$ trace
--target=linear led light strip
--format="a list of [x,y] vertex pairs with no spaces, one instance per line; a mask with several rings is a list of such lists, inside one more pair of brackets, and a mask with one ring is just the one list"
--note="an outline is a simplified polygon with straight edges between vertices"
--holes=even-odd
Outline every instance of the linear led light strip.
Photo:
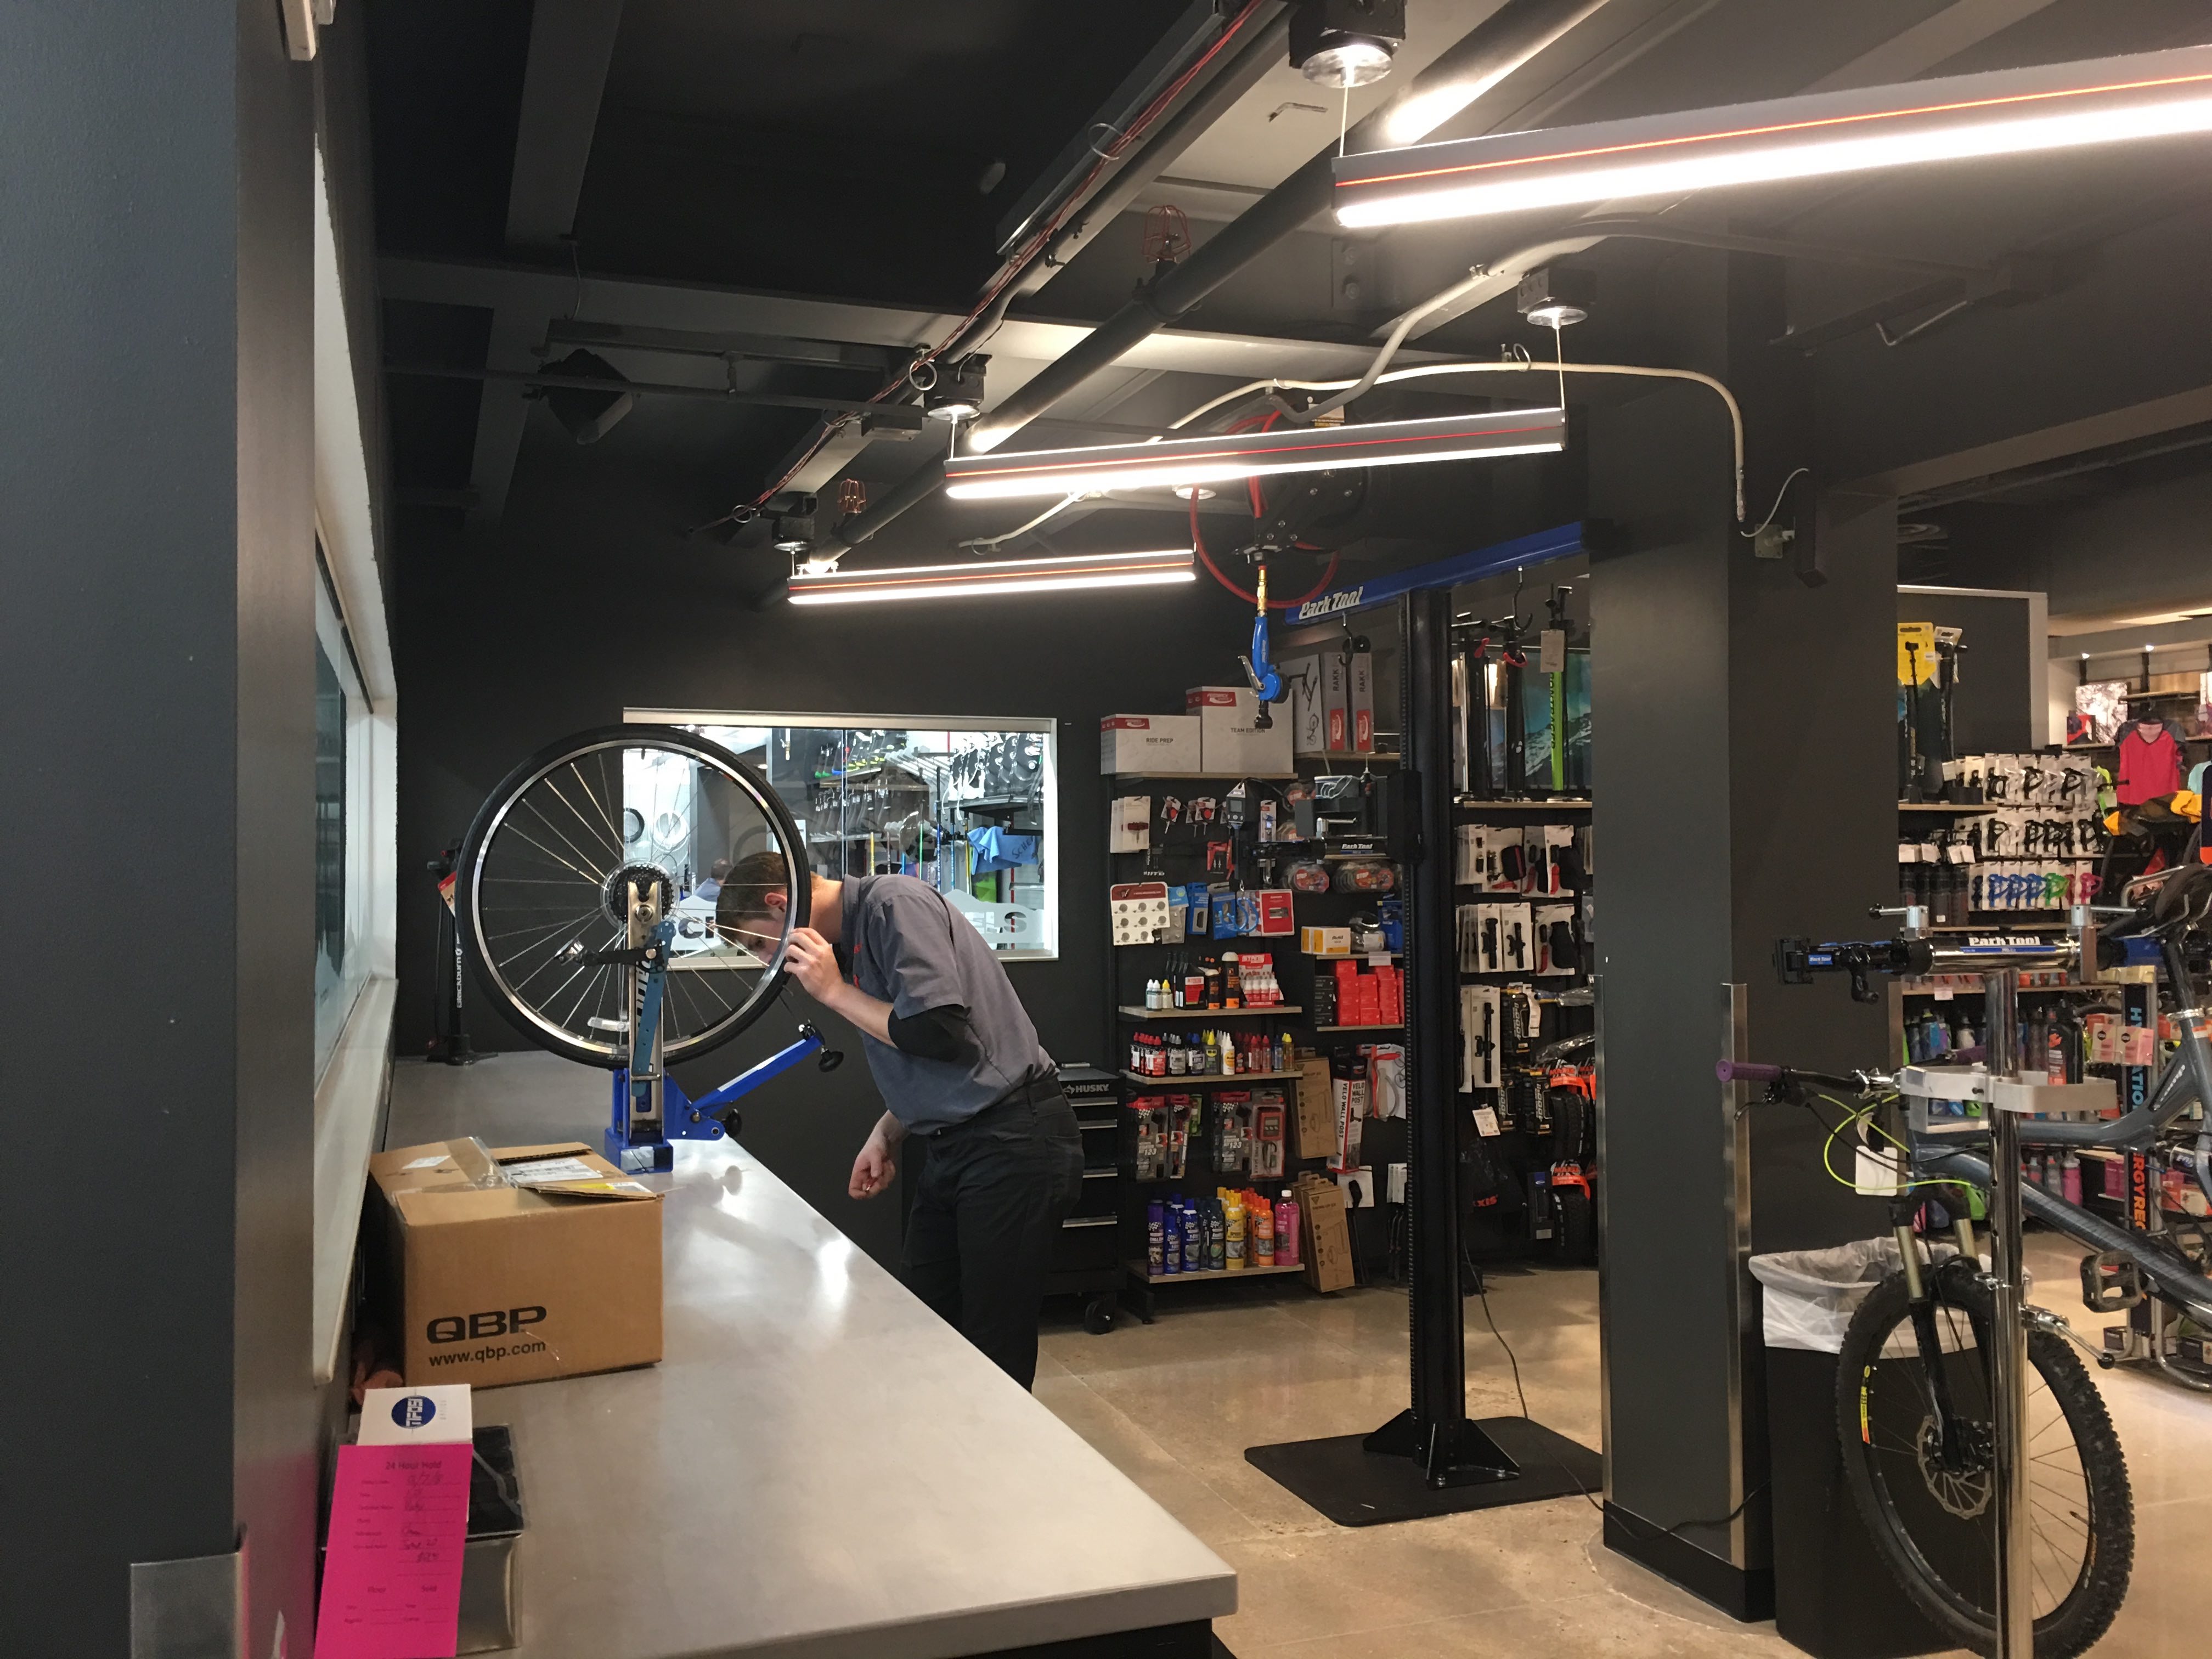
[[789,583],[789,601],[795,605],[843,604],[1189,582],[1195,580],[1192,550],[1183,549],[878,568],[813,574],[795,572]]
[[1946,78],[1538,131],[1468,139],[1342,158],[1335,164],[1338,221],[1349,228],[1462,217],[1948,161],[2030,153],[2212,131],[2212,47],[2192,48]]
[[1538,408],[1401,422],[1284,429],[1144,443],[952,457],[946,462],[946,495],[964,499],[1058,495],[1094,490],[1191,484],[1291,472],[1553,452],[1565,447],[1565,416],[1559,408]]

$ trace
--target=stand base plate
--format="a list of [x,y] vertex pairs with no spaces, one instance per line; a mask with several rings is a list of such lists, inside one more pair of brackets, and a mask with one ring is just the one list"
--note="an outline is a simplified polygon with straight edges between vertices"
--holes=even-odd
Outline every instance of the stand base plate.
[[1600,1455],[1528,1419],[1510,1417],[1480,1419],[1473,1425],[1520,1468],[1519,1475],[1472,1484],[1431,1488],[1414,1459],[1370,1453],[1364,1448],[1369,1436],[1358,1434],[1249,1448],[1246,1460],[1338,1525],[1351,1527],[1384,1523],[1539,1501],[1583,1492],[1597,1497],[1602,1484],[1602,1461]]

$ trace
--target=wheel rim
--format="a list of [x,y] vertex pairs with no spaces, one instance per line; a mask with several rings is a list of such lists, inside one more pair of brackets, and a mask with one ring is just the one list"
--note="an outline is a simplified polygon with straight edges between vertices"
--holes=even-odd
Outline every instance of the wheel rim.
[[[1992,1474],[1984,1455],[1971,1455],[1957,1468],[1944,1468],[1935,1440],[1932,1394],[1908,1323],[1900,1321],[1862,1380],[1862,1421],[1869,1467],[1893,1533],[1929,1583],[1969,1625],[1994,1629],[1996,1523]],[[2056,1617],[2087,1577],[2094,1561],[2092,1496],[2073,1427],[2037,1365],[2027,1367],[2031,1599],[2039,1626]],[[1983,1448],[1991,1431],[1990,1398],[1984,1364],[1985,1322],[1941,1303],[1935,1312],[1953,1404]]]
[[[804,915],[804,860],[788,811],[756,773],[718,745],[672,728],[628,727],[569,740],[532,759],[502,784],[480,815],[465,855],[462,909],[471,958],[514,1021],[542,1045],[606,1066],[619,1064],[629,1045],[622,1029],[623,967],[592,958],[624,947],[628,891],[655,885],[675,930],[659,1027],[664,1060],[672,1063],[728,1041],[763,1012],[776,992],[792,927]],[[783,921],[738,944],[719,936],[713,901],[692,893],[716,859],[738,845],[777,847],[790,863]]]

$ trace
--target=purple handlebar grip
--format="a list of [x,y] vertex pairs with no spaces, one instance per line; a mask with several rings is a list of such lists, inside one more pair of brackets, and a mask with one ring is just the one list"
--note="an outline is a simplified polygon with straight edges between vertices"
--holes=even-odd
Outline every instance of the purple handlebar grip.
[[1717,1063],[1716,1074],[1720,1082],[1771,1083],[1781,1080],[1784,1068],[1770,1064],[1723,1059]]

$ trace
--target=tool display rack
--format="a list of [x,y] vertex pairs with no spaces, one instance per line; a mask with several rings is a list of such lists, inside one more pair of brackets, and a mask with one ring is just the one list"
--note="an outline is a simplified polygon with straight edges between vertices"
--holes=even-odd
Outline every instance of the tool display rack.
[[[1591,921],[1593,879],[1588,861],[1589,837],[1578,836],[1585,854],[1574,884],[1560,895],[1522,895],[1520,902],[1572,902],[1577,966],[1572,975],[1537,976],[1525,969],[1458,973],[1459,983],[1506,988],[1528,984],[1538,991],[1540,1017],[1533,1030],[1517,1032],[1501,1017],[1497,1085],[1460,1092],[1469,1110],[1487,1107],[1496,1113],[1500,1133],[1487,1140],[1492,1153],[1520,1175],[1528,1202],[1526,1237],[1499,1240],[1506,1250],[1542,1249],[1553,1243],[1549,1212],[1528,1188],[1533,1177],[1553,1165],[1552,1125],[1546,1080],[1526,1064],[1536,1050],[1558,1039],[1588,1033],[1593,1026]],[[1509,798],[1461,794],[1455,801],[1455,821],[1500,827],[1570,826],[1580,832],[1591,825],[1594,802],[1583,796]],[[1488,893],[1468,884],[1456,884],[1457,902],[1513,902],[1511,893]],[[1462,1044],[1473,1042],[1475,1033],[1462,1032]]]
[[[1152,1322],[1159,1287],[1223,1279],[1265,1278],[1303,1272],[1299,1266],[1152,1276],[1147,1270],[1146,1206],[1176,1194],[1204,1198],[1231,1179],[1244,1184],[1251,1176],[1221,1176],[1210,1165],[1214,1123],[1212,1103],[1221,1089],[1268,1087],[1282,1091],[1286,1113],[1286,1142],[1293,1146],[1302,1071],[1153,1078],[1122,1067],[1131,1030],[1146,1025],[1274,1029],[1290,1025],[1302,1052],[1343,1037],[1386,1039],[1402,1027],[1315,1028],[1307,1021],[1313,967],[1300,952],[1297,933],[1115,946],[1109,933],[1107,982],[1115,1000],[1108,1042],[1121,1079],[1120,1104],[1152,1094],[1194,1093],[1205,1103],[1182,1178],[1136,1179],[1133,1120],[1122,1109],[1118,1148],[1119,1255],[1132,1300],[1144,1322]],[[1261,844],[1255,842],[1258,792],[1292,782],[1302,773],[1261,775],[1234,773],[1115,774],[1106,779],[1109,796],[1223,797],[1239,781],[1248,784],[1252,818],[1234,832],[1224,823],[1160,830],[1156,805],[1153,849],[1109,854],[1109,884],[1155,879],[1179,884],[1206,881],[1206,848],[1208,840],[1232,842],[1233,872],[1261,886],[1257,861],[1263,849],[1279,866],[1294,860],[1333,855],[1327,840]],[[1231,951],[1271,955],[1285,1002],[1260,1008],[1159,1011],[1144,1008],[1143,985],[1167,975],[1169,962],[1178,956],[1208,957]],[[1301,757],[1297,766],[1335,770],[1395,762],[1395,753],[1360,753]],[[1349,911],[1380,895],[1298,895],[1297,923],[1307,924],[1309,900]],[[1285,1173],[1266,1182],[1288,1187],[1301,1171],[1323,1168],[1323,1159],[1291,1157],[1286,1148]]]

